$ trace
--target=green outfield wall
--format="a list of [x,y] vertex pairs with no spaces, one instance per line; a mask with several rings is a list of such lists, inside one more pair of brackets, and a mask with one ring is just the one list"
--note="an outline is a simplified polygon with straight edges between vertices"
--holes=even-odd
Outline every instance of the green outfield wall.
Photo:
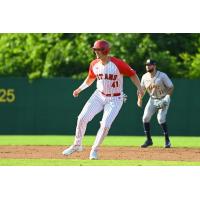
[[[78,98],[74,98],[72,95],[73,90],[80,85],[82,81],[74,80],[66,78],[61,78],[43,79],[35,80],[31,82],[24,78],[0,78],[0,134],[74,134],[77,117],[87,100],[93,92],[95,90],[96,84],[84,91]],[[167,118],[170,132],[171,135],[200,135],[200,80],[189,80],[175,79],[174,82],[175,88]],[[128,96],[128,100],[123,106],[119,114],[113,124],[110,131],[110,135],[143,135],[143,129],[141,120],[144,107],[141,109],[136,106],[136,90],[129,78],[125,78],[124,83],[124,91]],[[96,134],[103,113],[99,113],[88,125],[87,134]],[[157,135],[162,135],[160,128],[156,120],[156,116],[153,116],[151,124],[152,130],[152,134]],[[148,95],[146,95],[144,101],[145,105],[148,99]]]

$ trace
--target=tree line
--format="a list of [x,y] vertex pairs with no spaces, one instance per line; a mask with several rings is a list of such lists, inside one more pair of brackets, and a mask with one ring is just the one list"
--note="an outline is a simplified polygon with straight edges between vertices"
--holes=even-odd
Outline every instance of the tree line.
[[200,34],[196,33],[169,33],[167,34],[161,33],[86,33],[5,33],[0,35],[0,76],[3,77],[15,76],[22,77],[27,77],[31,79],[45,77],[45,78],[54,77],[60,77],[85,78],[87,75],[89,64],[95,57],[94,53],[92,52],[91,48],[95,40],[100,39],[104,39],[110,42],[111,46],[111,55],[119,58],[125,61],[141,75],[145,72],[145,61],[149,58],[156,60],[158,69],[165,72],[172,78],[186,78],[191,79],[200,78]]

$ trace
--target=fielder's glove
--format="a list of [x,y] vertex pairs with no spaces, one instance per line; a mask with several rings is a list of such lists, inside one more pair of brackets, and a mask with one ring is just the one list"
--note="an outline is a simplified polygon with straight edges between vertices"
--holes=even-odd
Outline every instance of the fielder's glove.
[[156,102],[155,103],[156,108],[158,109],[162,109],[169,105],[170,101],[170,95],[166,95],[163,99]]
[[163,101],[163,105],[164,107],[169,106],[170,102],[170,95],[167,94],[162,100]]
[[162,100],[160,100],[157,102],[156,103],[156,108],[158,109],[162,109],[166,107],[167,105],[166,100],[165,102],[162,98]]

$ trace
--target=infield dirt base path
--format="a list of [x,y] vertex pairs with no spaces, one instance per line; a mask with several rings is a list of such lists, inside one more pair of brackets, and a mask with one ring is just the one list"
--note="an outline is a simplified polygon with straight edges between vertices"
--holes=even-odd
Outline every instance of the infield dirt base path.
[[[148,148],[130,147],[101,147],[98,155],[101,160],[155,160],[178,161],[200,161],[200,148],[171,148],[169,149],[152,147]],[[62,155],[62,151],[67,147],[63,146],[0,146],[0,159],[6,158],[15,159],[34,159],[32,158],[39,159],[74,159],[87,160],[89,156],[89,153],[91,149],[90,147],[85,147],[83,152],[76,152],[71,155],[67,156]]]

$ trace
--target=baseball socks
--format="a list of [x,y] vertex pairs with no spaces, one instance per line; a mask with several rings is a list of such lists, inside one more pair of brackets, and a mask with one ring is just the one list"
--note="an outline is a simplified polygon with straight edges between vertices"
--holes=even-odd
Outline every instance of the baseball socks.
[[171,146],[171,144],[169,138],[168,129],[166,121],[165,123],[161,124],[160,125],[164,134],[165,138],[165,148],[170,148]]
[[166,122],[162,124],[160,124],[160,125],[162,129],[163,133],[165,137],[165,140],[168,141],[169,140],[168,129]]
[[152,138],[151,140],[150,128],[150,124],[148,121],[147,123],[143,123],[143,126],[145,134],[147,138],[147,139],[143,145],[140,146],[143,148],[145,148],[149,146],[153,145]]
[[149,122],[147,123],[143,123],[143,126],[145,134],[147,138],[147,140],[153,140],[151,139],[150,130],[150,123]]

